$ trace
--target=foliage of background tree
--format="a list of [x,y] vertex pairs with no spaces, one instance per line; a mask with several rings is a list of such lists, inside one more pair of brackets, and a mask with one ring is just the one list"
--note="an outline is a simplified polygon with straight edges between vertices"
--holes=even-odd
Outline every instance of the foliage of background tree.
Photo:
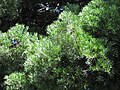
[[50,24],[55,20],[56,20],[58,16],[63,10],[63,6],[66,5],[67,2],[73,3],[77,3],[80,4],[80,8],[81,8],[89,2],[91,0],[86,0],[82,1],[82,0],[79,1],[75,0],[1,0],[0,3],[0,30],[5,32],[6,31],[12,26],[13,26],[17,23],[21,23],[26,25],[30,27],[29,31],[36,32],[40,33],[38,34],[42,34],[46,35],[46,31],[45,30],[46,26]]
[[0,17],[6,17],[8,19],[13,19],[17,17],[18,15],[19,17],[19,9],[21,2],[21,0],[1,0],[0,3],[1,8],[0,9]]
[[21,0],[0,0],[0,30],[5,31],[7,30],[4,30],[10,28],[10,26],[13,26],[16,21],[16,20],[19,16],[21,5]]

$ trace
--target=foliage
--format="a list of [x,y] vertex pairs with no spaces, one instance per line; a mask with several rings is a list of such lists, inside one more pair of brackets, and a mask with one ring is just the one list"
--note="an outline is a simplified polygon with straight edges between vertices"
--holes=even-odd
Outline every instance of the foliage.
[[115,38],[115,34],[116,36],[119,31],[120,27],[119,25],[120,21],[119,14],[120,16],[119,9],[119,4],[120,4],[118,0],[114,1],[115,0],[92,0],[88,5],[83,8],[82,12],[79,13],[80,19],[80,24],[83,30],[84,29],[86,31],[91,33],[91,34],[96,36],[97,37],[106,37],[115,39],[116,37]]
[[[3,74],[7,74],[9,76],[5,76],[5,80],[4,83],[7,90],[22,90],[20,89],[29,90],[86,90],[90,89],[101,90],[108,90],[111,86],[116,90],[118,89],[112,85],[110,80],[113,74],[114,65],[114,56],[108,56],[111,54],[115,55],[115,52],[118,56],[118,52],[116,52],[116,47],[112,47],[115,42],[115,46],[119,40],[119,37],[115,37],[119,34],[119,17],[118,19],[119,14],[118,7],[119,5],[117,1],[113,3],[113,0],[108,1],[98,0],[94,0],[87,5],[89,6],[85,6],[79,16],[73,11],[67,10],[62,12],[59,16],[58,20],[53,22],[52,24],[47,27],[47,31],[48,35],[47,37],[43,37],[36,34],[31,34],[27,32],[28,28],[23,25],[18,24],[14,27],[13,27],[5,33],[0,33],[0,64],[4,69]],[[111,7],[111,11],[107,10]],[[28,86],[33,86],[31,87]]]
[[5,79],[7,80],[3,83],[6,85],[6,90],[28,90],[26,89],[25,89],[25,85],[27,85],[27,82],[25,81],[27,81],[24,73],[18,73],[16,72],[11,74],[8,76],[7,74],[4,79]]
[[10,30],[7,31],[9,32],[1,33],[0,38],[0,62],[2,66],[3,67],[4,67],[3,73],[4,72],[6,74],[16,71],[20,71],[23,70],[23,64],[26,59],[26,54],[25,54],[27,51],[27,47],[29,50],[28,46],[29,46],[34,42],[34,38],[36,40],[38,38],[37,35],[35,36],[30,35],[28,32],[26,32],[28,29],[28,27],[23,26],[25,25],[20,25],[16,24],[16,26],[11,28]]
[[3,32],[7,31],[10,27],[16,25],[14,24],[19,21],[17,21],[18,19],[19,16],[20,18],[19,14],[21,10],[20,11],[21,7],[21,0],[0,0],[0,31],[4,31]]
[[13,19],[17,17],[18,15],[19,17],[19,9],[21,1],[22,0],[1,0],[0,3],[0,18],[5,17],[7,18],[5,19]]
[[42,88],[53,88],[50,86],[54,86],[49,84],[52,83],[53,79],[51,82],[50,77],[53,75],[49,74],[53,72],[50,70],[54,69],[52,68],[57,66],[56,65],[59,61],[59,56],[60,50],[59,46],[56,45],[49,40],[45,38],[41,40],[40,39],[40,43],[38,45],[34,46],[32,50],[36,52],[35,53],[31,53],[27,59],[24,64],[25,68],[25,71],[30,74],[28,75],[31,80],[31,83],[36,85],[36,87],[40,88],[38,89],[42,89],[45,90]]
[[[118,84],[119,80],[116,79],[116,76],[119,76],[119,71],[120,73],[119,66],[120,51],[119,47],[120,49],[120,43],[119,45],[120,39],[120,35],[119,37],[120,31],[120,25],[119,27],[120,21],[120,17],[119,19],[120,14],[120,10],[119,8],[120,4],[119,0],[92,0],[88,5],[83,8],[82,12],[79,13],[80,21],[79,25],[80,25],[81,28],[85,31],[89,32],[93,37],[104,40],[104,41],[106,44],[108,48],[107,56],[113,61],[114,65],[115,66],[112,68],[116,69],[113,71],[115,71],[114,80],[110,81],[112,80],[106,80],[108,85],[109,86],[114,86],[112,85],[116,83],[112,83],[111,85],[109,84],[114,81]],[[116,90],[115,87],[116,89],[120,85],[117,85],[113,88],[114,87],[110,87],[114,89]],[[99,87],[98,85],[97,87]]]
[[[7,83],[8,81],[5,81],[7,82],[5,87],[9,89],[7,90],[12,90],[16,88],[17,88],[17,87],[12,84],[18,84],[20,83],[16,80],[15,82],[14,79],[19,78],[19,77],[11,78],[18,75],[19,75],[19,73],[15,73],[12,72],[18,71],[18,72],[23,72],[24,70],[24,65],[23,65],[26,59],[27,59],[27,55],[31,55],[28,53],[34,53],[34,51],[32,51],[32,45],[34,45],[33,47],[37,45],[38,39],[37,34],[29,34],[31,33],[27,32],[28,28],[27,26],[16,24],[17,25],[13,27],[8,30],[8,32],[2,33],[0,33],[0,64],[1,70],[0,68],[1,74],[2,76],[10,74],[10,78],[6,78],[12,81],[10,82],[13,82],[9,88],[9,83]],[[22,78],[21,73],[20,73],[20,78],[21,76],[20,80]],[[18,88],[23,87],[21,86],[19,87],[19,84],[18,87]],[[21,81],[19,82],[23,83]],[[13,74],[12,74],[10,73],[14,73]],[[19,90],[21,89],[17,89]]]
[[81,10],[81,6],[78,4],[70,4],[69,1],[66,5],[66,7],[67,5],[66,10],[68,9],[68,10],[73,12],[78,15]]
[[[91,71],[94,75],[95,72],[100,72],[94,76],[93,80],[102,77],[102,73],[106,73],[106,75],[107,75],[111,74],[112,66],[112,62],[108,59],[106,55],[107,49],[108,48],[104,47],[104,42],[101,40],[96,39],[91,36],[80,28],[78,24],[79,23],[78,19],[79,17],[75,15],[71,12],[64,11],[59,17],[60,20],[56,21],[47,28],[49,36],[46,38],[40,40],[40,44],[39,48],[35,47],[35,54],[29,55],[29,58],[25,61],[24,65],[25,67],[25,71],[29,73],[29,77],[31,78],[31,83],[36,84],[34,85],[40,89],[43,88],[42,86],[49,88],[50,90],[57,87],[61,90],[78,89],[84,89],[88,87],[89,85],[89,78],[91,74],[90,73]],[[98,82],[102,82],[100,81],[98,80]],[[50,87],[53,86],[52,88]]]
[[[68,60],[70,60],[70,62],[75,61],[78,65],[78,66],[82,68],[83,72],[84,70],[88,70],[88,74],[90,70],[90,72],[97,71],[97,70],[100,71],[107,72],[111,71],[111,63],[106,56],[107,51],[108,51],[106,47],[104,47],[105,43],[103,41],[96,39],[95,39],[92,37],[87,33],[82,30],[79,24],[79,20],[78,22],[79,17],[70,12],[64,12],[59,16],[60,22],[59,21],[54,24],[51,25],[50,29],[47,30],[50,31],[50,35],[52,35],[52,40],[55,41],[58,39],[60,39],[60,43],[63,42],[62,46],[63,54],[64,52],[67,58],[68,56]],[[73,62],[73,66],[74,64],[75,66],[77,65]],[[68,33],[68,35],[67,35],[63,33]],[[81,64],[80,61],[83,60],[83,61]],[[73,68],[73,67],[71,68],[75,71]],[[65,36],[65,40],[64,38]],[[108,66],[109,64],[110,66]],[[70,47],[71,46],[73,47]],[[99,78],[99,75],[98,76]]]

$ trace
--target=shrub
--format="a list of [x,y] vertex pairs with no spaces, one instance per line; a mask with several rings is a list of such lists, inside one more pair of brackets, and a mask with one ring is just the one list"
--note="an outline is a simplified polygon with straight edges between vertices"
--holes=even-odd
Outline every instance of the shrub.
[[[119,37],[120,31],[120,25],[119,27],[120,21],[120,17],[119,19],[120,14],[120,10],[119,8],[120,4],[119,0],[92,0],[88,5],[83,8],[82,12],[79,13],[80,20],[79,18],[80,23],[79,24],[81,28],[85,31],[89,32],[93,37],[98,38],[104,40],[104,41],[106,44],[108,48],[107,54],[108,58],[112,60],[114,65],[113,69],[114,68],[115,69],[114,72],[115,70],[114,80],[109,80],[108,83],[115,81],[116,83],[120,81],[115,78],[118,76],[119,76],[119,72],[120,72],[119,68],[119,64],[117,63],[119,63],[120,53],[119,55],[120,51],[120,43],[119,45],[120,39],[120,35]],[[116,85],[114,89],[119,88],[118,86],[120,85]],[[109,86],[113,86],[114,83],[111,84],[113,85],[107,85]]]
[[[24,64],[25,68],[25,70],[28,74],[31,80],[31,83],[36,85],[35,86],[40,89],[44,87],[43,86],[48,88],[51,90],[51,89],[55,89],[56,87],[61,90],[78,89],[85,89],[89,87],[89,82],[93,82],[93,81],[98,79],[99,77],[103,77],[101,80],[103,80],[104,82],[104,76],[101,74],[105,73],[109,76],[112,72],[112,62],[106,57],[107,47],[104,46],[105,43],[101,40],[96,39],[92,37],[92,36],[85,32],[79,27],[78,23],[79,23],[78,19],[79,17],[78,16],[73,14],[72,12],[64,11],[59,17],[60,20],[56,21],[47,28],[49,36],[46,38],[40,40],[40,42],[39,46],[33,48],[36,48],[34,54],[30,55],[27,59]],[[89,77],[90,77],[94,74],[94,76],[91,81]],[[102,81],[98,80],[98,83]]]
[[116,1],[116,2],[113,0],[106,1],[104,0],[92,0],[88,5],[83,8],[82,12],[79,13],[80,19],[80,24],[83,30],[87,30],[86,31],[91,33],[92,34],[97,36],[95,37],[104,36],[102,37],[109,36],[109,38],[112,34],[112,37],[114,33],[116,35],[119,30],[120,27],[119,26],[120,21],[119,16],[120,15],[119,12],[119,6],[118,6],[120,3],[118,2],[117,4],[117,0]]
[[79,18],[80,23],[79,23],[81,27],[83,30],[88,32],[95,37],[100,39],[104,39],[104,40],[107,44],[107,45],[109,48],[109,55],[108,53],[109,58],[110,58],[114,61],[120,60],[119,59],[119,57],[120,53],[119,55],[120,49],[119,44],[120,38],[119,33],[120,35],[120,17],[119,19],[120,13],[120,7],[119,9],[120,4],[119,0],[92,0],[88,5],[83,8],[82,12],[79,13],[80,19]]
[[56,66],[59,61],[59,56],[60,50],[59,46],[58,46],[53,43],[48,39],[44,38],[45,39],[41,39],[39,44],[35,46],[34,46],[32,50],[36,52],[29,54],[29,56],[25,62],[24,64],[25,68],[25,71],[30,74],[28,74],[28,75],[30,79],[30,83],[31,83],[37,87],[38,88],[44,90],[49,88],[53,88],[51,87],[55,85],[52,85],[52,81],[53,83],[54,79],[49,79],[53,76],[49,73],[52,73],[52,70],[55,66],[56,68]]
[[[68,42],[71,44],[68,44],[68,47],[66,43],[68,41],[65,39],[65,43],[64,41],[61,42],[64,42],[64,44],[61,45],[64,45],[65,44],[64,49],[61,50],[64,50],[65,55],[71,55],[72,59],[70,60],[74,60],[75,59],[74,56],[72,56],[73,54],[79,59],[79,58],[83,58],[84,61],[81,63],[84,65],[83,63],[85,62],[85,63],[89,64],[91,63],[90,69],[91,68],[96,68],[96,69],[92,69],[91,71],[93,70],[97,71],[97,69],[98,68],[99,68],[98,71],[103,69],[102,68],[107,69],[109,69],[108,72],[112,66],[108,66],[108,62],[109,64],[110,65],[111,61],[107,60],[106,61],[107,57],[106,54],[108,50],[107,51],[107,47],[104,47],[105,43],[101,40],[95,39],[87,33],[82,30],[79,24],[80,21],[78,21],[78,17],[72,13],[68,12],[63,12],[59,17],[59,20],[60,18],[61,22],[55,22],[55,24],[52,24],[49,30],[48,28],[48,31],[51,31],[50,34],[53,38],[52,37],[53,41],[54,41],[58,39],[58,38],[62,40],[64,40],[63,38],[67,36],[66,34],[61,35],[62,33],[66,33],[66,32],[70,34],[71,34],[71,35],[73,39],[71,40],[72,42],[72,44],[69,40]],[[72,48],[72,50],[66,50],[66,49],[72,45],[73,45],[73,48],[72,47],[70,49]],[[94,67],[94,59],[96,62],[96,66]],[[80,68],[84,69],[83,68],[87,66],[85,65],[85,66]],[[75,48],[75,50],[73,49],[74,48]],[[56,35],[56,39],[55,37]],[[67,56],[69,57],[71,57],[69,56]],[[77,61],[79,62],[79,60]],[[81,64],[80,66],[82,66]],[[101,68],[99,67],[103,67]],[[69,38],[70,40],[70,37]],[[70,54],[67,54],[68,53]],[[107,66],[109,67],[106,67]]]
[[[26,87],[27,83],[26,77],[24,73],[20,73],[16,72],[9,75],[6,75],[4,79],[6,80],[4,83],[6,87],[6,89],[4,90],[26,90],[28,89]],[[26,89],[25,89],[25,88],[26,88]]]
[[[19,84],[19,82],[19,79],[24,79],[24,75],[20,73],[12,73],[15,72],[24,72],[26,74],[24,71],[24,65],[23,65],[25,61],[30,57],[28,56],[34,54],[35,51],[33,51],[39,47],[36,48],[37,44],[39,44],[39,39],[37,38],[40,38],[36,33],[32,34],[31,35],[28,31],[27,33],[28,28],[27,26],[16,24],[17,25],[13,27],[8,30],[8,32],[2,33],[0,33],[0,67],[1,75],[2,77],[0,79],[2,78],[3,81],[3,76],[8,75],[9,75],[6,79],[8,80],[6,81],[5,82],[7,90],[17,90],[18,87],[18,90],[22,90],[20,88],[22,87],[22,89],[27,90],[25,89],[29,87],[31,88],[35,88],[28,85],[30,85],[30,83],[29,83],[25,80],[23,81],[26,81],[27,82],[27,86],[26,84],[24,88],[23,82],[21,80]],[[20,87],[19,86],[20,83],[22,85]],[[12,82],[8,83],[10,79],[10,81]],[[18,82],[16,79],[19,78],[18,80]],[[9,88],[9,84],[11,85]],[[35,49],[32,48],[36,47],[35,48]],[[15,85],[17,85],[18,83],[18,86]],[[27,79],[29,79],[28,77]],[[27,78],[27,75],[26,76]],[[14,77],[15,75],[15,78]],[[17,77],[18,76],[20,77]],[[23,88],[22,86],[23,85]]]
[[26,54],[29,48],[30,51],[30,45],[34,43],[35,39],[37,41],[36,39],[38,39],[37,34],[36,36],[34,35],[35,36],[28,34],[30,33],[26,32],[28,29],[28,27],[23,26],[25,25],[21,25],[15,24],[17,25],[13,27],[5,33],[1,33],[0,38],[0,62],[4,68],[3,68],[2,72],[3,70],[4,74],[8,74],[15,71],[21,71],[25,68],[23,68],[23,64],[27,57],[27,54]]
[[[114,21],[111,22],[105,18],[108,22],[105,21],[103,29],[101,31],[102,21],[105,15],[110,15],[109,19],[111,18],[110,17],[115,19],[115,22],[117,22],[118,11],[115,11],[116,15],[116,18],[109,12],[106,13],[105,9],[108,10],[106,6],[107,5],[108,6],[114,1],[111,1],[94,0],[90,3],[89,3],[78,16],[74,13],[70,11],[65,11],[61,13],[57,21],[47,27],[47,28],[48,37],[44,37],[42,39],[40,35],[38,38],[36,34],[32,35],[30,33],[26,32],[27,28],[23,25],[15,25],[17,26],[12,28],[6,33],[1,33],[0,40],[0,47],[1,51],[0,52],[1,64],[3,60],[7,61],[5,63],[10,61],[13,60],[23,60],[23,63],[17,64],[15,62],[15,65],[22,65],[23,68],[24,66],[24,70],[11,70],[6,69],[6,71],[12,71],[10,72],[19,71],[23,71],[22,77],[20,73],[20,78],[26,76],[28,80],[28,84],[34,86],[35,90],[52,90],[50,89],[57,90],[83,90],[90,89],[103,90],[108,90],[111,86],[112,85],[112,89],[116,89],[113,86],[113,84],[111,84],[111,77],[113,74],[113,66],[112,59],[108,55],[116,52],[113,52],[112,49],[115,51],[116,47],[112,47],[114,42],[115,42],[116,45],[115,37],[119,41],[118,37],[114,36],[115,35],[118,35],[117,30],[119,33],[119,28],[118,23],[115,28],[114,25]],[[22,78],[24,79],[20,79],[20,81],[19,85],[23,85],[23,89],[27,89],[32,90],[32,88],[28,87],[26,84],[27,81],[26,78]],[[5,82],[8,88],[9,84],[6,83],[9,82],[9,77],[16,76],[19,74],[17,73],[11,73],[13,74],[7,73],[10,74],[7,78]],[[16,83],[11,84],[11,87],[16,88],[15,84],[18,84],[18,81],[10,78],[11,81]],[[112,12],[118,8],[118,3],[114,2],[114,4],[112,8]],[[20,42],[17,46],[12,43],[12,48],[11,45],[11,40]],[[96,34],[96,31],[99,30],[100,28],[100,35]],[[20,55],[13,55],[18,53],[18,52],[23,53]],[[98,11],[98,13],[93,12],[94,9]],[[111,30],[111,34],[108,34],[109,30]],[[24,84],[21,80],[25,80]],[[21,56],[23,56],[23,59],[21,59]],[[89,16],[92,15],[93,13],[93,17]],[[103,5],[102,7],[98,5]],[[103,12],[101,10],[104,8]],[[113,27],[108,25],[113,25]],[[100,7],[100,9],[98,8],[96,7]],[[114,35],[112,36],[112,37],[109,35]],[[92,7],[94,8],[93,10]]]
[[95,37],[100,39],[104,39],[104,40],[107,44],[108,48],[109,47],[108,56],[111,60],[112,59],[115,63],[118,62],[119,58],[120,47],[118,46],[120,46],[119,44],[120,38],[119,33],[120,35],[120,28],[119,23],[120,25],[120,20],[119,15],[120,17],[120,11],[119,7],[120,3],[119,0],[92,0],[88,5],[83,8],[82,12],[79,13],[80,19],[79,18],[80,22],[81,23],[79,23],[81,27],[83,30],[88,32]]

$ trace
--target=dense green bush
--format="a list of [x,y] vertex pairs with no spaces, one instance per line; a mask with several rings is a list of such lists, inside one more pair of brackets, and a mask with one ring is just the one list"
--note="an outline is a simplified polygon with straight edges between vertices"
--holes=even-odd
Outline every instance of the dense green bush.
[[[119,0],[92,0],[88,5],[83,8],[82,12],[79,13],[80,19],[79,18],[80,23],[79,24],[82,30],[83,29],[85,31],[89,32],[89,33],[94,36],[92,37],[98,38],[104,40],[105,43],[106,41],[108,48],[109,46],[109,50],[107,54],[107,55],[115,64],[115,68],[119,66],[117,63],[119,63],[120,51],[120,43],[119,45],[120,39],[120,17],[119,19],[120,13],[120,4]],[[116,72],[119,73],[120,71],[116,69]]]
[[27,90],[26,85],[27,85],[27,81],[26,77],[24,73],[20,73],[14,72],[16,73],[13,73],[8,76],[6,75],[4,79],[5,79],[7,80],[3,83],[6,85],[6,90]]
[[99,38],[106,37],[108,38],[106,39],[111,39],[116,42],[116,38],[117,39],[119,35],[120,25],[119,27],[120,21],[119,15],[120,17],[120,11],[119,6],[120,4],[119,0],[92,0],[88,5],[83,8],[82,12],[79,13],[80,19],[80,25],[82,29],[88,32],[89,32],[96,37],[101,37]]
[[[32,85],[33,84],[40,89],[44,88],[43,87],[43,86],[50,89],[55,89],[56,87],[61,90],[78,89],[83,90],[81,89],[85,89],[89,87],[89,82],[93,82],[95,80],[94,79],[99,81],[97,82],[101,82],[101,81],[97,79],[102,78],[100,79],[104,81],[105,80],[101,77],[105,78],[100,74],[106,73],[106,75],[111,74],[112,72],[112,65],[111,61],[107,58],[106,54],[107,52],[107,48],[103,46],[105,43],[101,40],[96,39],[91,36],[87,33],[82,30],[78,25],[78,19],[79,17],[75,15],[71,12],[64,11],[59,17],[60,20],[56,21],[47,28],[49,36],[46,38],[40,40],[40,44],[38,49],[35,49],[35,54],[29,55],[29,59],[28,57],[24,64],[25,67],[25,71],[29,73],[29,76],[31,80]],[[99,74],[95,74],[95,75],[91,81],[89,77],[96,72]],[[36,48],[38,47],[33,47]]]
[[[113,0],[108,1],[98,0],[94,0],[87,5],[78,16],[75,13],[68,10],[61,13],[57,21],[47,27],[47,31],[48,35],[47,37],[38,36],[37,34],[31,34],[27,32],[28,27],[26,27],[23,25],[17,25],[11,28],[8,32],[4,33],[0,33],[0,61],[1,65],[5,67],[5,74],[9,74],[9,76],[5,76],[5,86],[7,90],[22,90],[20,89],[29,90],[86,90],[92,89],[99,90],[107,90],[109,89],[118,90],[118,86],[111,84],[111,80],[113,73],[114,66],[112,61],[115,58],[109,55],[114,53],[119,54],[115,52],[117,47],[112,47],[115,42],[115,45],[119,37],[115,37],[119,34],[119,20],[118,15],[119,17],[118,5],[117,1],[113,3]],[[108,7],[112,8],[110,12]],[[17,40],[17,44],[15,44],[16,42]],[[11,67],[10,65],[14,65]],[[14,71],[18,71],[17,73]],[[31,87],[28,86],[33,86]]]
[[51,86],[54,86],[55,82],[54,84],[54,79],[49,79],[52,78],[52,74],[51,76],[53,68],[56,67],[56,66],[60,59],[59,60],[60,54],[59,56],[60,51],[60,47],[51,42],[49,39],[43,38],[45,39],[40,40],[40,44],[35,46],[34,46],[32,50],[36,52],[32,53],[31,53],[27,59],[24,64],[25,68],[25,71],[30,74],[28,75],[31,80],[31,83],[35,85],[38,88],[42,90],[45,90],[46,87],[46,89],[50,88],[54,88]]
[[[17,87],[12,84],[17,84],[19,83],[19,81],[15,81],[16,77],[15,78],[10,78],[12,77],[19,75],[19,73],[16,75],[17,74],[12,72],[15,72],[16,71],[20,72],[24,72],[24,65],[23,65],[27,58],[30,54],[34,53],[33,49],[32,51],[32,45],[33,47],[37,45],[38,39],[38,38],[37,34],[29,34],[31,33],[27,32],[28,28],[27,26],[16,24],[17,25],[13,27],[8,30],[8,32],[2,33],[0,33],[0,66],[1,76],[2,76],[10,74],[9,78],[4,78],[8,80],[5,81],[6,87],[6,89],[9,90],[16,90],[16,88],[19,88],[18,90],[20,90],[19,85],[17,86],[19,87]],[[12,83],[6,83],[11,79],[11,82],[14,82]],[[21,73],[20,74],[21,78],[20,79],[22,78]],[[9,84],[11,85],[9,88]],[[20,82],[22,83],[21,80]],[[10,73],[14,73],[12,74]],[[21,85],[20,87],[22,87]],[[27,89],[27,86],[26,87]]]
[[31,50],[30,49],[30,45],[34,43],[35,40],[37,42],[36,38],[37,40],[38,38],[36,34],[36,36],[34,35],[35,36],[28,34],[30,33],[26,32],[28,29],[28,27],[26,27],[23,25],[18,25],[18,24],[14,27],[13,27],[9,30],[7,31],[9,32],[1,33],[0,34],[0,62],[3,68],[3,72],[7,74],[13,72],[17,70],[18,71],[24,70],[23,69],[23,64],[27,57],[26,52],[27,54],[27,49]]
[[[118,83],[120,79],[118,79],[120,74],[119,75],[120,71],[119,69],[120,49],[120,43],[119,45],[120,39],[120,16],[119,18],[120,14],[120,4],[119,0],[92,0],[88,5],[83,8],[82,12],[79,13],[80,18],[80,22],[79,24],[81,28],[85,31],[89,32],[89,33],[94,36],[92,37],[98,38],[104,40],[104,42],[106,42],[108,49],[108,51],[107,56],[112,60],[114,64],[113,65],[114,71],[115,73],[114,78],[111,82],[111,80],[107,81],[109,82],[107,83],[114,82],[116,83],[111,83],[113,84],[111,85],[110,84],[107,86],[111,86],[111,89],[112,88],[116,90],[115,88],[119,88],[119,83]],[[113,85],[114,84],[117,84],[115,85],[114,86],[114,88],[112,87]]]

